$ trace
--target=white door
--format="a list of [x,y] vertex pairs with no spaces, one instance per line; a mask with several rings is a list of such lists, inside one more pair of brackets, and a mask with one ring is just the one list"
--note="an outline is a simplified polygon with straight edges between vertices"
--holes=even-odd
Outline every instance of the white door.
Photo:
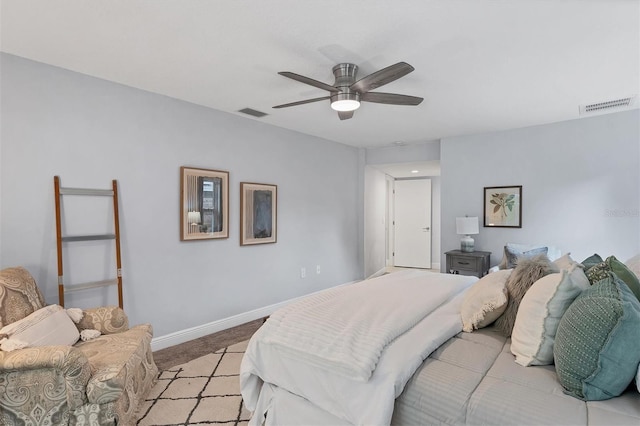
[[431,268],[431,179],[418,179],[416,180],[395,180],[395,224],[394,265],[402,267]]

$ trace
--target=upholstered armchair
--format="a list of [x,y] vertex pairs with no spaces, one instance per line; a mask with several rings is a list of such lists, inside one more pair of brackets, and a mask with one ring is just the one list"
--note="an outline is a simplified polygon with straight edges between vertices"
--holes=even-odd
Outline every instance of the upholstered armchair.
[[[97,330],[102,334],[98,337],[75,343],[43,346],[32,343],[21,349],[0,352],[0,425],[135,425],[138,407],[156,380],[158,371],[153,359],[150,344],[152,336],[152,327],[148,323],[129,328],[126,314],[119,307],[104,307],[83,311],[82,319],[75,325],[79,332],[88,329]],[[27,334],[30,319],[35,317],[42,318],[41,312],[46,310],[43,297],[33,278],[25,268],[17,267],[0,270],[0,327],[6,342],[13,338],[6,331]],[[58,330],[57,325],[49,327],[50,334]],[[66,312],[60,308],[52,306],[57,313]]]

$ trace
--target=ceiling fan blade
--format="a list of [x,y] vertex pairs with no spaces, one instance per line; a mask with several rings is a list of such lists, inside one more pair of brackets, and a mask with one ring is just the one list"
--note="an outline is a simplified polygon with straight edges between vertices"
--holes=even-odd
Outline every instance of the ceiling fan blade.
[[423,98],[413,96],[389,93],[371,92],[367,92],[360,96],[361,101],[364,101],[377,103],[399,105],[413,105],[411,106],[419,105],[423,100]]
[[321,101],[330,99],[330,96],[325,96],[327,97],[322,97],[304,100],[285,104],[275,106],[271,107],[276,109],[294,106],[301,105],[309,103]]
[[377,88],[396,80],[413,71],[414,67],[405,62],[400,62],[375,72],[357,81],[350,86],[350,88],[362,94],[369,91]]
[[338,114],[340,120],[344,120],[352,118],[354,114],[354,111],[339,111]]
[[325,90],[332,92],[338,92],[341,90],[336,87],[330,85],[301,75],[286,71],[278,72],[278,74],[312,86]]

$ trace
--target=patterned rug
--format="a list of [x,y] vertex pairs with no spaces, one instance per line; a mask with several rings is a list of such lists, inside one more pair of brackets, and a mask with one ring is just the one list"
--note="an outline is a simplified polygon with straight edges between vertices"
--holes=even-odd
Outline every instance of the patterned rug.
[[240,363],[248,342],[246,341],[228,347],[161,372],[158,381],[139,410],[139,420],[137,424],[141,426],[208,425],[247,425],[251,414],[244,406],[240,392],[239,379]]

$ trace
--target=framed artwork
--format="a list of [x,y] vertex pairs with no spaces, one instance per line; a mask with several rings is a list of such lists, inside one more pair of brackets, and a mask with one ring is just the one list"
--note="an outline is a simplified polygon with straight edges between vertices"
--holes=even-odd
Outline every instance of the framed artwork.
[[240,185],[240,210],[241,214],[240,223],[240,246],[270,243],[275,243],[277,239],[277,185],[242,182]]
[[223,171],[184,167],[181,167],[181,215],[181,240],[185,241],[224,238],[228,238],[229,232],[229,172]]
[[522,228],[522,186],[502,186],[500,187],[484,187],[484,227],[499,227]]

